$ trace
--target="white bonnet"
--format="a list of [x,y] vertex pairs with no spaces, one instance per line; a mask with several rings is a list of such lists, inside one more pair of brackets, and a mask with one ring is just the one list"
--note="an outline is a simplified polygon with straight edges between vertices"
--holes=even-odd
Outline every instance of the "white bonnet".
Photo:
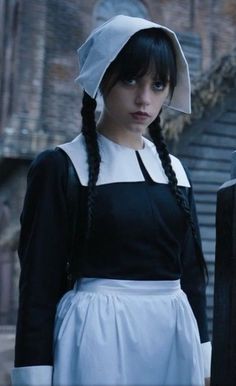
[[101,81],[106,70],[133,34],[141,30],[152,28],[159,28],[164,30],[170,37],[175,47],[177,63],[177,83],[171,101],[166,104],[166,106],[185,113],[191,113],[191,94],[188,64],[176,35],[173,31],[168,28],[145,19],[121,15],[117,15],[94,30],[90,35],[82,46],[78,50],[80,71],[79,75],[75,80],[92,98],[96,97]]

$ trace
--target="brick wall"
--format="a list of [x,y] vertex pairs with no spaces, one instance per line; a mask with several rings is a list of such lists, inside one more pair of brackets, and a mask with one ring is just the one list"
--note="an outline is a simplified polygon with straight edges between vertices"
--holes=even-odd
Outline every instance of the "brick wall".
[[145,2],[148,6],[151,18],[156,21],[167,25],[178,32],[194,32],[199,34],[201,38],[203,51],[202,58],[202,66],[204,70],[208,69],[214,60],[230,51],[235,44],[236,32],[235,22],[236,20],[236,9],[234,0],[204,0],[190,0],[172,1],[166,0],[158,1],[146,0]]

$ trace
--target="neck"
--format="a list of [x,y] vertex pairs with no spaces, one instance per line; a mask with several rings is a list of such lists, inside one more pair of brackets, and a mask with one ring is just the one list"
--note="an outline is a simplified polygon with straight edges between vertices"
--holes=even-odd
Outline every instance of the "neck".
[[100,121],[97,125],[97,131],[109,139],[118,144],[132,148],[135,150],[139,150],[143,148],[144,147],[144,143],[142,135],[142,132],[134,132],[127,129],[121,128],[112,127],[105,124],[105,122]]

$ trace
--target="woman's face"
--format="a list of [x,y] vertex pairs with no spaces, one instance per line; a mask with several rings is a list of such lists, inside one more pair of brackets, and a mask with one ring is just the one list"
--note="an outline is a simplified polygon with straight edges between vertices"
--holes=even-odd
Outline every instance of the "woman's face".
[[104,108],[102,114],[102,119],[108,127],[118,130],[126,130],[142,134],[158,115],[169,93],[169,85],[164,85],[162,81],[153,76],[151,72],[141,77],[136,79],[130,79],[122,81],[118,81],[104,97]]

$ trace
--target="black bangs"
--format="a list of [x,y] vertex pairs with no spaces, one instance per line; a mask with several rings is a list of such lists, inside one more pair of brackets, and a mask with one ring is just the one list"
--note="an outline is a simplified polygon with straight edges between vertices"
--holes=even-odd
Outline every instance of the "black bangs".
[[175,50],[172,42],[170,38],[164,30],[155,28],[138,31],[132,36],[111,64],[107,70],[102,81],[100,89],[102,94],[105,94],[120,80],[136,79],[150,72],[154,75],[157,80],[161,80],[165,85],[169,80],[170,94],[171,98],[176,84],[177,72],[176,65]]

